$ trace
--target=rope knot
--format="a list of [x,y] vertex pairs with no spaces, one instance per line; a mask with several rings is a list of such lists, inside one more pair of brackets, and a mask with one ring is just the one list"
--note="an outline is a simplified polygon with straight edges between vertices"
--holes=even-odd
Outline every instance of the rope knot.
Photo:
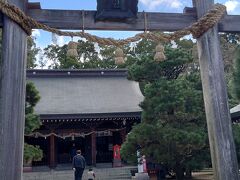
[[115,52],[115,64],[120,65],[124,64],[125,60],[124,62],[124,53],[122,49],[121,48],[117,48]]
[[[138,41],[142,38],[147,38],[154,41],[159,42],[159,41],[168,42],[171,40],[175,40],[180,38],[191,33],[192,33],[194,38],[198,38],[219,22],[226,12],[226,6],[219,4],[214,5],[213,9],[207,13],[195,23],[193,25],[182,30],[177,31],[174,33],[169,35],[167,34],[157,34],[149,32],[149,33],[146,32],[138,34],[133,37],[128,38],[123,40],[115,40],[111,38],[101,38],[87,33],[81,32],[74,32],[62,31],[48,26],[44,24],[38,22],[32,18],[26,15],[22,10],[15,6],[9,4],[2,0],[0,2],[0,11],[21,26],[29,36],[32,32],[32,28],[39,29],[54,33],[60,36],[78,36],[82,38],[85,38],[90,41],[103,45],[108,45],[121,46],[131,43],[129,42],[134,42]],[[146,18],[145,16],[145,25],[147,25]],[[83,22],[84,20],[84,14],[83,16]],[[146,29],[148,27],[145,27],[145,31]],[[145,15],[146,17],[146,12]],[[84,30],[84,25],[83,28]]]

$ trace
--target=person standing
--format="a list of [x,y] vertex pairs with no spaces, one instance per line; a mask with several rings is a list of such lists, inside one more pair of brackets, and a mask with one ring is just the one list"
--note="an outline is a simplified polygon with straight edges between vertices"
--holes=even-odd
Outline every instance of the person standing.
[[95,178],[95,174],[92,168],[90,168],[87,174],[88,176],[88,180],[94,180]]
[[73,144],[70,152],[71,157],[71,161],[70,162],[72,161],[74,156],[77,154],[77,150],[75,144]]
[[81,150],[77,150],[77,156],[76,154],[73,158],[72,164],[75,176],[75,180],[82,180],[82,176],[86,165],[85,159],[81,154]]

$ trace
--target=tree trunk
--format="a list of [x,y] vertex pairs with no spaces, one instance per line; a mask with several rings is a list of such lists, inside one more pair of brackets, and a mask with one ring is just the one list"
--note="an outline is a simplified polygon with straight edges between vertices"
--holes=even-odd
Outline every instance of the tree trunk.
[[175,170],[176,174],[176,180],[184,180],[184,171],[183,167],[180,166],[182,165],[177,165]]

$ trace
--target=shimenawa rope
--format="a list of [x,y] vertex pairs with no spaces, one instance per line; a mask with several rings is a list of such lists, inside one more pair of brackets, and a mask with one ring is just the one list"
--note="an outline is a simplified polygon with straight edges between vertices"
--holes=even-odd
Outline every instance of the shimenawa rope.
[[50,27],[44,24],[38,22],[32,18],[28,16],[21,10],[15,6],[8,3],[2,0],[0,2],[0,11],[17,23],[26,31],[28,35],[31,35],[32,29],[40,29],[48,31],[56,34],[60,36],[68,36],[72,37],[76,36],[84,38],[89,41],[97,43],[103,45],[113,45],[119,47],[134,42],[138,41],[144,38],[159,42],[168,42],[172,40],[176,40],[182,37],[187,35],[192,34],[194,38],[198,38],[219,22],[221,18],[225,15],[226,11],[226,6],[219,4],[214,5],[213,9],[212,9],[201,18],[197,22],[186,28],[182,30],[177,31],[171,34],[161,34],[149,32],[140,33],[132,37],[125,39],[120,40],[116,40],[112,38],[103,38],[87,33],[83,31],[82,32],[78,32],[62,31],[55,28]]

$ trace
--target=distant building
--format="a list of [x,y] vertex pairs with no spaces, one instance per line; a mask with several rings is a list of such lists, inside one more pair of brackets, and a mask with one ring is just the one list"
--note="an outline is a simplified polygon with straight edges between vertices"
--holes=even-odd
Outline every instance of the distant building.
[[240,122],[240,104],[234,107],[230,110],[231,115],[231,119],[236,122]]
[[75,153],[76,149],[81,149],[86,159],[88,165],[94,165],[97,163],[112,162],[113,158],[113,146],[122,144],[127,134],[135,123],[141,122],[141,109],[139,105],[143,100],[143,96],[139,88],[139,83],[127,79],[127,70],[123,69],[117,69],[113,70],[27,70],[27,80],[33,82],[40,93],[41,99],[34,110],[41,116],[42,127],[32,134],[26,136],[25,139],[28,143],[40,146],[44,153],[44,159],[40,162],[35,162],[34,165],[48,165],[53,168],[62,163],[71,163],[71,158]]

